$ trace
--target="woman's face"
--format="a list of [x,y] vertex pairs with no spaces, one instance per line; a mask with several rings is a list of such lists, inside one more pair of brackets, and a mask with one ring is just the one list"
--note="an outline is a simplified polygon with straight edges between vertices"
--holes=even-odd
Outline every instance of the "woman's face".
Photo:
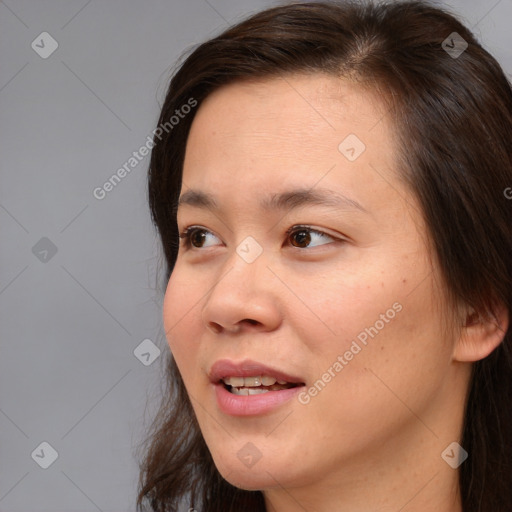
[[[167,287],[164,305],[164,322],[168,341],[186,386],[203,435],[221,475],[236,486],[253,489],[304,486],[318,480],[340,482],[368,463],[374,471],[399,471],[404,461],[425,461],[424,453],[431,453],[432,465],[443,464],[440,453],[453,440],[462,419],[463,379],[453,363],[454,336],[442,327],[442,292],[436,286],[437,267],[432,267],[425,244],[426,234],[418,203],[396,176],[395,146],[384,104],[351,83],[321,75],[299,76],[226,86],[209,96],[196,113],[187,143],[178,220],[180,232],[193,225],[189,246],[182,238],[177,261]],[[277,380],[288,384],[268,387]]]

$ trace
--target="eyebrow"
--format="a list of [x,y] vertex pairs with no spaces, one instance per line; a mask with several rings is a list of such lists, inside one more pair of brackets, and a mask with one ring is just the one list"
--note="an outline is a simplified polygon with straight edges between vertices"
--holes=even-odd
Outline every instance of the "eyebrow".
[[[295,209],[306,206],[322,206],[333,207],[341,209],[358,210],[365,213],[369,213],[359,202],[344,195],[325,188],[317,188],[313,189],[296,189],[275,194],[271,194],[260,202],[260,208],[263,210],[271,210],[275,211]],[[213,195],[196,189],[189,189],[180,196],[177,207],[185,205],[192,206],[198,208],[214,210],[218,211],[220,208],[218,203]]]

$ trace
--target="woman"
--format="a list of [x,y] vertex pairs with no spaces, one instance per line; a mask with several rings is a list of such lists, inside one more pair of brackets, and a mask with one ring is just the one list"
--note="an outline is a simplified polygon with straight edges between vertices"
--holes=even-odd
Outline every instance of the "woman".
[[512,92],[502,69],[460,22],[443,10],[421,2],[378,4],[313,2],[276,7],[260,12],[193,50],[172,78],[155,135],[149,173],[149,202],[165,253],[168,282],[162,315],[172,357],[168,366],[169,388],[150,435],[141,473],[138,506],[161,510],[230,511],[368,511],[504,512],[512,510],[512,367],[510,317],[512,302],[512,204],[506,191],[512,184]]

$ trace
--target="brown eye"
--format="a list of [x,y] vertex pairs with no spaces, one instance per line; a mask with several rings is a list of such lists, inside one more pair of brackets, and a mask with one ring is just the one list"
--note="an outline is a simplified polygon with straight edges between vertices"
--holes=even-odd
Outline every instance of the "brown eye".
[[204,230],[196,229],[191,232],[189,236],[189,237],[191,245],[195,247],[202,247],[206,238],[206,234],[205,234]]
[[307,247],[311,241],[311,235],[309,231],[310,230],[302,229],[291,233],[290,238],[292,240],[296,240],[297,244],[292,243],[292,245],[302,248]]
[[184,232],[179,235],[179,237],[183,242],[185,248],[192,248],[197,249],[201,248],[208,247],[214,244],[207,245],[209,236],[216,238],[211,232],[205,229],[196,227],[188,227]]
[[292,246],[298,248],[311,248],[322,245],[326,245],[336,241],[337,239],[331,235],[307,226],[294,226],[287,231],[287,239]]

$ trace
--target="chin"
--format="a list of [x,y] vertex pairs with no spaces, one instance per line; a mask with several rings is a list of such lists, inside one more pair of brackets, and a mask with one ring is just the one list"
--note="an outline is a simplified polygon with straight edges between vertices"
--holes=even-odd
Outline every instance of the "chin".
[[271,475],[263,469],[250,468],[240,469],[240,466],[234,463],[232,466],[226,466],[222,471],[218,468],[223,478],[232,485],[243,490],[255,491],[273,488],[280,485],[276,482],[281,482],[280,475]]
[[238,488],[246,490],[260,490],[269,489],[291,484],[291,481],[294,477],[291,472],[293,461],[289,462],[278,460],[274,457],[269,457],[262,454],[260,459],[255,462],[248,457],[245,464],[243,461],[245,453],[251,451],[246,449],[246,452],[241,452],[239,459],[238,454],[234,456],[227,456],[226,452],[220,456],[214,456],[214,463],[221,476],[232,485]]

